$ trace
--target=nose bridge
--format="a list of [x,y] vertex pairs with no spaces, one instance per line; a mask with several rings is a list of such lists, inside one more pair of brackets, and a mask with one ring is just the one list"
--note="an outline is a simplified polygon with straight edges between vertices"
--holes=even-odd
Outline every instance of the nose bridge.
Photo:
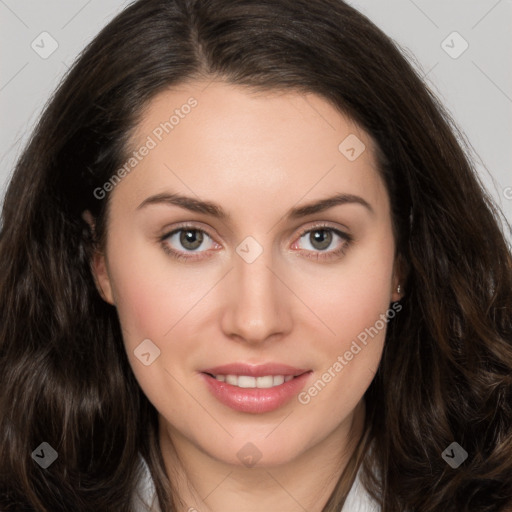
[[240,257],[235,264],[235,272],[237,283],[235,287],[239,295],[238,299],[243,302],[254,306],[269,305],[275,300],[275,296],[277,292],[274,274],[270,270],[272,267],[272,259],[268,251],[258,256],[256,260],[250,263],[246,262]]
[[252,237],[248,237],[239,244],[234,255],[234,270],[231,276],[231,291],[228,303],[228,309],[225,313],[225,324],[226,334],[237,335],[251,342],[263,341],[273,334],[285,332],[289,327],[289,313],[285,296],[281,284],[274,274],[273,267],[273,255],[271,247],[264,247]]

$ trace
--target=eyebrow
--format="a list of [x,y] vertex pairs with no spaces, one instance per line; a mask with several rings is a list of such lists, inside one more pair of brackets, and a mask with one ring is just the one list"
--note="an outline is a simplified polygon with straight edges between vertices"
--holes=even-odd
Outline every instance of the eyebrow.
[[[138,210],[150,205],[166,204],[178,206],[187,210],[198,213],[210,215],[221,220],[229,220],[230,216],[221,206],[212,202],[198,199],[174,193],[160,193],[147,198],[136,208]],[[292,220],[308,216],[313,214],[322,212],[338,205],[353,204],[358,204],[364,206],[371,214],[375,213],[371,205],[364,199],[358,195],[340,193],[333,196],[315,201],[302,206],[292,208],[286,215],[286,219]]]

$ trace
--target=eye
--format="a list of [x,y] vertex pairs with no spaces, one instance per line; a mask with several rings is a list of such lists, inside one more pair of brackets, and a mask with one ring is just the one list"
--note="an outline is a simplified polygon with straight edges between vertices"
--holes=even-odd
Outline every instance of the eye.
[[[305,248],[306,253],[304,255],[309,258],[318,259],[324,259],[343,255],[350,245],[353,239],[352,236],[330,226],[320,225],[302,231],[299,239],[291,248]],[[304,247],[297,247],[301,245]]]
[[[204,257],[203,253],[212,248],[216,245],[212,238],[203,230],[193,227],[183,226],[165,235],[161,238],[162,248],[169,254],[176,258],[185,260]],[[197,255],[190,253],[201,253]]]
[[[300,249],[305,257],[318,260],[336,258],[344,254],[353,240],[352,236],[330,226],[321,225],[306,229],[301,232],[297,241],[292,245],[292,249]],[[165,252],[176,259],[184,261],[207,258],[211,256],[210,249],[216,249],[220,247],[207,232],[194,226],[181,226],[166,234],[159,239]]]

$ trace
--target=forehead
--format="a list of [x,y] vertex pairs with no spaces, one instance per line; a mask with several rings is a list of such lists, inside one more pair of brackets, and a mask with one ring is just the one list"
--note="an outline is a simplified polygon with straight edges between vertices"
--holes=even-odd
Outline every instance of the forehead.
[[386,193],[376,165],[373,139],[351,120],[318,95],[291,91],[258,91],[222,82],[196,82],[179,86],[160,93],[147,106],[133,135],[130,151],[138,153],[132,169],[114,191],[113,196],[129,191],[134,200],[143,200],[145,196],[172,190],[203,197],[215,197],[218,203],[249,208],[258,208],[285,197],[296,202],[310,195],[317,197],[335,192],[364,195],[367,201],[385,207]]

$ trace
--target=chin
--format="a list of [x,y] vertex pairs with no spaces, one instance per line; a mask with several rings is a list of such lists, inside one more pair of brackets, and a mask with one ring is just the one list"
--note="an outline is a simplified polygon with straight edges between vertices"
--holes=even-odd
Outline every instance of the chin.
[[250,468],[268,468],[280,466],[290,463],[304,451],[305,443],[299,440],[291,442],[278,436],[271,440],[272,433],[269,438],[265,438],[266,434],[260,437],[256,436],[247,436],[231,439],[221,447],[201,448],[213,458],[224,464]]

